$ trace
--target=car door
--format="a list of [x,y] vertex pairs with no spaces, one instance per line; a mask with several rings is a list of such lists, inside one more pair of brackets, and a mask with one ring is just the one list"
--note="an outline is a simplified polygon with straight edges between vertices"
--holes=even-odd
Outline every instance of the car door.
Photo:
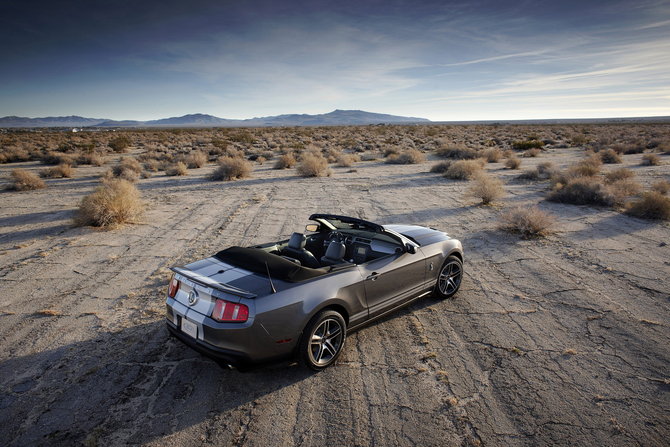
[[425,259],[421,251],[417,249],[416,253],[402,252],[389,255],[358,266],[364,282],[367,303],[369,311],[369,318],[373,318],[383,313],[387,310],[398,306],[410,299],[422,290],[425,279]]

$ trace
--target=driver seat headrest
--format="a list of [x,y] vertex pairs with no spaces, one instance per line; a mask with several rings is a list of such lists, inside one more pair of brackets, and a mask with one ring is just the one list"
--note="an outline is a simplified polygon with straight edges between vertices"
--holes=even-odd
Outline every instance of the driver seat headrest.
[[306,243],[306,239],[305,235],[300,233],[294,232],[291,237],[288,244],[288,247],[294,249],[299,250],[303,250],[305,247]]

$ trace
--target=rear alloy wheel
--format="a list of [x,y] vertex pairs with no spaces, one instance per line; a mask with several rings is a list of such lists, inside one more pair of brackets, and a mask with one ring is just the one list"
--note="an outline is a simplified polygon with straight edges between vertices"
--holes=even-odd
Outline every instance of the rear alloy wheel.
[[331,310],[324,310],[313,317],[305,328],[299,347],[299,356],[302,363],[309,368],[316,371],[324,369],[334,363],[342,351],[346,337],[346,325],[343,318],[338,312]]
[[439,273],[438,279],[435,288],[435,293],[441,298],[448,298],[454,295],[460,287],[463,275],[463,266],[461,260],[454,256],[449,256],[445,261]]

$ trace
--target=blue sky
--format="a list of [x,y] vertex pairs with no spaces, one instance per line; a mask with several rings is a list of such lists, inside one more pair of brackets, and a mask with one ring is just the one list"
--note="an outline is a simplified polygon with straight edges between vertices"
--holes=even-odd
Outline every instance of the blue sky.
[[14,115],[33,117],[75,115],[100,118],[147,120],[196,113],[239,119],[290,113],[326,113],[336,109],[354,109],[441,120],[473,120],[655,116],[670,116],[670,1],[336,1],[121,1],[109,2],[4,0],[0,8],[0,116]]

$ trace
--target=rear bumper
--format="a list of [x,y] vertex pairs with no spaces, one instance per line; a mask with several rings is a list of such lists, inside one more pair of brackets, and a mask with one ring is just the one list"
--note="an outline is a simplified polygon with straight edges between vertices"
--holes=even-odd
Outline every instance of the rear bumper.
[[253,358],[249,354],[244,352],[217,347],[210,344],[199,339],[195,339],[185,334],[173,323],[168,319],[166,322],[168,331],[173,336],[190,348],[213,360],[218,364],[223,367],[230,365],[242,372],[246,370],[286,359],[291,357],[293,351],[259,358]]
[[245,369],[257,363],[252,361],[247,354],[242,352],[215,347],[208,344],[200,340],[197,340],[184,334],[178,327],[168,320],[166,321],[168,332],[187,346],[217,362],[220,366],[231,365],[239,369]]

